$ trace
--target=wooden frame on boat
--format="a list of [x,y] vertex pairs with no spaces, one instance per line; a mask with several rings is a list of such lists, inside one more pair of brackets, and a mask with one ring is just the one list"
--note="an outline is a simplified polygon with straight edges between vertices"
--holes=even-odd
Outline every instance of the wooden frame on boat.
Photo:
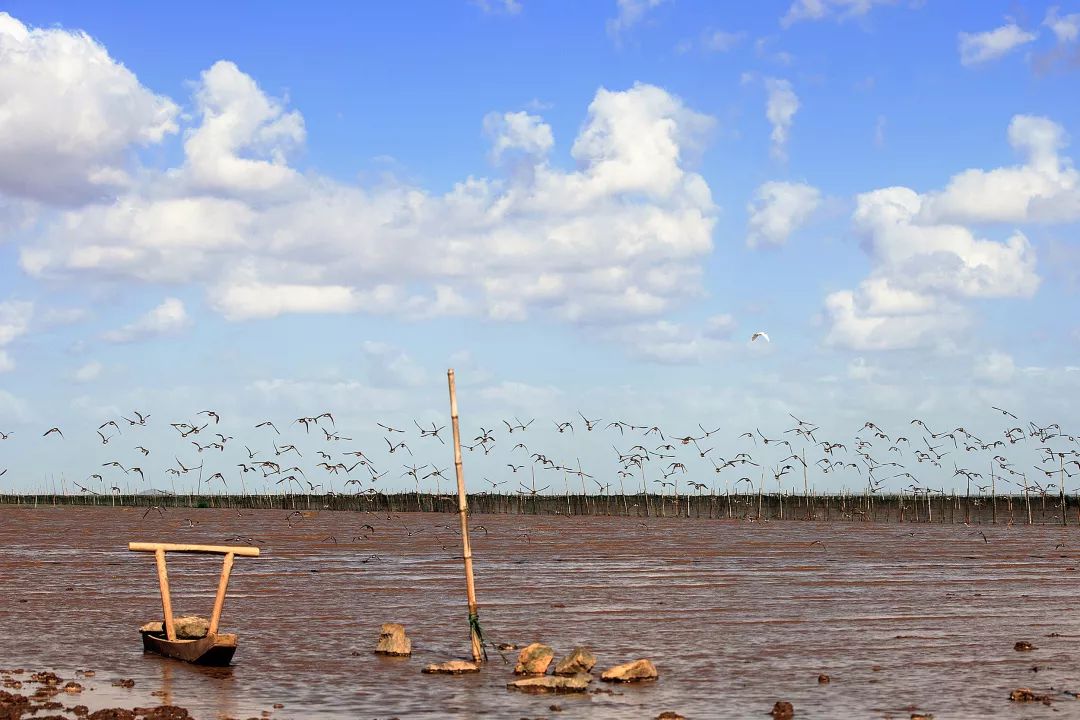
[[[237,647],[237,636],[233,634],[219,634],[217,630],[226,594],[234,557],[259,557],[260,548],[244,546],[220,546],[160,543],[130,542],[128,548],[132,551],[151,552],[155,554],[164,621],[159,628],[156,623],[149,623],[140,629],[145,652],[151,652],[168,657],[199,664],[224,666],[229,664]],[[206,637],[195,639],[179,639],[176,633],[166,566],[166,552],[224,554],[223,565]]]

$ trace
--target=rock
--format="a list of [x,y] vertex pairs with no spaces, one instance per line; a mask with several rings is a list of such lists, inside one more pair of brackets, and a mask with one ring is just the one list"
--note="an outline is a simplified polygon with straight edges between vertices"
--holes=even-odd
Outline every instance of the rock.
[[1037,694],[1028,688],[1019,688],[1012,691],[1009,697],[1010,701],[1019,702],[1041,702],[1046,705],[1050,705],[1051,701],[1050,696]]
[[578,673],[589,673],[596,664],[596,658],[586,647],[579,647],[574,649],[557,663],[554,670],[554,675],[572,675]]
[[933,714],[914,713],[910,715],[910,720],[933,720],[934,718]]
[[526,674],[543,675],[554,658],[554,653],[551,647],[540,643],[533,643],[520,650],[518,662],[514,669],[514,674],[521,675]]
[[496,646],[498,650],[503,651],[511,651],[519,649],[517,645],[509,643],[501,643]]
[[1020,652],[1033,651],[1031,650],[1037,649],[1030,642],[1024,641],[1017,641],[1014,646],[1014,650]]
[[70,694],[74,694],[81,693],[84,689],[82,685],[74,681],[70,681],[64,685],[64,691]]
[[422,673],[429,674],[451,674],[455,675],[467,673],[479,672],[479,666],[474,662],[458,660],[454,660],[441,663],[429,664],[422,669]]
[[178,639],[199,639],[207,636],[209,628],[209,620],[196,615],[188,615],[174,618],[174,625],[176,633]]
[[686,718],[678,713],[673,711],[666,711],[659,714],[656,720],[686,720]]
[[[184,616],[174,618],[174,628],[178,639],[200,639],[207,635],[209,628],[209,620],[198,616]],[[140,626],[140,632],[160,635],[164,636],[165,632],[163,621],[153,621]]]
[[831,682],[830,676],[826,674],[819,674],[818,679],[818,684],[827,684]]
[[507,684],[508,689],[532,693],[570,693],[585,692],[592,679],[589,675],[583,673],[572,676],[549,676],[545,675],[520,679]]
[[404,626],[396,623],[386,623],[381,626],[380,635],[377,646],[374,652],[377,654],[393,656],[411,656],[411,640],[406,636]]
[[641,659],[610,668],[602,673],[601,680],[608,682],[633,682],[658,679],[658,673],[652,662],[647,659]]
[[794,709],[792,703],[785,701],[777,701],[770,713],[774,720],[791,720],[794,716]]

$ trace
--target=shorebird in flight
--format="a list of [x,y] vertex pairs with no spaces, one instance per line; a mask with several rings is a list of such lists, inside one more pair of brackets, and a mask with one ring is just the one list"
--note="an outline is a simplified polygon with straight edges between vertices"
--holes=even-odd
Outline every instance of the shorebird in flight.
[[767,333],[763,331],[757,331],[752,334],[751,338],[751,342],[755,341],[759,338],[763,338],[767,342],[771,342],[771,341]]

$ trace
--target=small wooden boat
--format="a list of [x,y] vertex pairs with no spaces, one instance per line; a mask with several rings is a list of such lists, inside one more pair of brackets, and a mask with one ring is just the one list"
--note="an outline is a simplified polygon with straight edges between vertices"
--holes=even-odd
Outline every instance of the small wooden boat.
[[152,653],[197,664],[213,666],[228,666],[237,648],[237,635],[220,633],[196,639],[183,639],[169,640],[160,622],[151,622],[139,629],[143,640],[144,652]]
[[[140,628],[144,651],[192,663],[217,666],[229,665],[237,647],[237,638],[235,634],[218,633],[218,625],[224,602],[234,556],[257,557],[260,552],[258,548],[239,546],[212,546],[162,543],[143,543],[131,542],[128,550],[155,553],[164,617],[164,621],[147,623]],[[211,618],[205,636],[196,638],[179,638],[176,631],[171,602],[165,558],[165,552],[207,553],[224,555],[223,565]]]

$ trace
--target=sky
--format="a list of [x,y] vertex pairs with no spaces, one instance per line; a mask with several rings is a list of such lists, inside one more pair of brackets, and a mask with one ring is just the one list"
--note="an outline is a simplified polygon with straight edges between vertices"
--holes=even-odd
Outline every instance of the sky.
[[[0,434],[0,490],[190,488],[195,475],[168,473],[180,463],[222,473],[215,490],[283,490],[292,484],[237,468],[253,451],[266,460],[291,441],[303,452],[304,481],[337,491],[415,487],[407,466],[450,467],[449,446],[416,427],[448,424],[446,369],[456,369],[464,439],[496,435],[464,458],[471,487],[514,489],[526,472],[510,447],[524,435],[559,467],[584,465],[599,489],[616,479],[617,452],[650,435],[606,426],[616,420],[682,437],[716,429],[706,440],[724,459],[750,449],[744,431],[785,438],[798,417],[820,428],[816,437],[849,443],[871,421],[893,439],[918,427],[965,428],[990,442],[1015,422],[1080,430],[1080,177],[1071,140],[1080,127],[1080,3],[805,0],[734,4],[672,0],[466,0],[435,3],[84,3],[37,0],[0,7]],[[932,468],[910,456],[904,466],[930,487],[959,487],[954,464],[970,460],[953,440],[955,455]],[[346,449],[368,453],[378,479],[315,468],[321,450],[339,461]],[[736,482],[696,455],[674,482]],[[862,471],[821,473],[809,478],[821,490],[865,486]],[[415,456],[392,455],[378,422],[401,429]],[[331,411],[338,441],[294,421]],[[538,487],[563,488],[569,479],[539,463]],[[764,467],[780,467],[774,448],[753,439]],[[685,448],[648,466],[661,475]],[[217,430],[227,449],[203,448]],[[152,416],[146,425],[129,425],[135,411]],[[514,417],[537,423],[513,435]],[[604,421],[589,432],[581,416]]]

